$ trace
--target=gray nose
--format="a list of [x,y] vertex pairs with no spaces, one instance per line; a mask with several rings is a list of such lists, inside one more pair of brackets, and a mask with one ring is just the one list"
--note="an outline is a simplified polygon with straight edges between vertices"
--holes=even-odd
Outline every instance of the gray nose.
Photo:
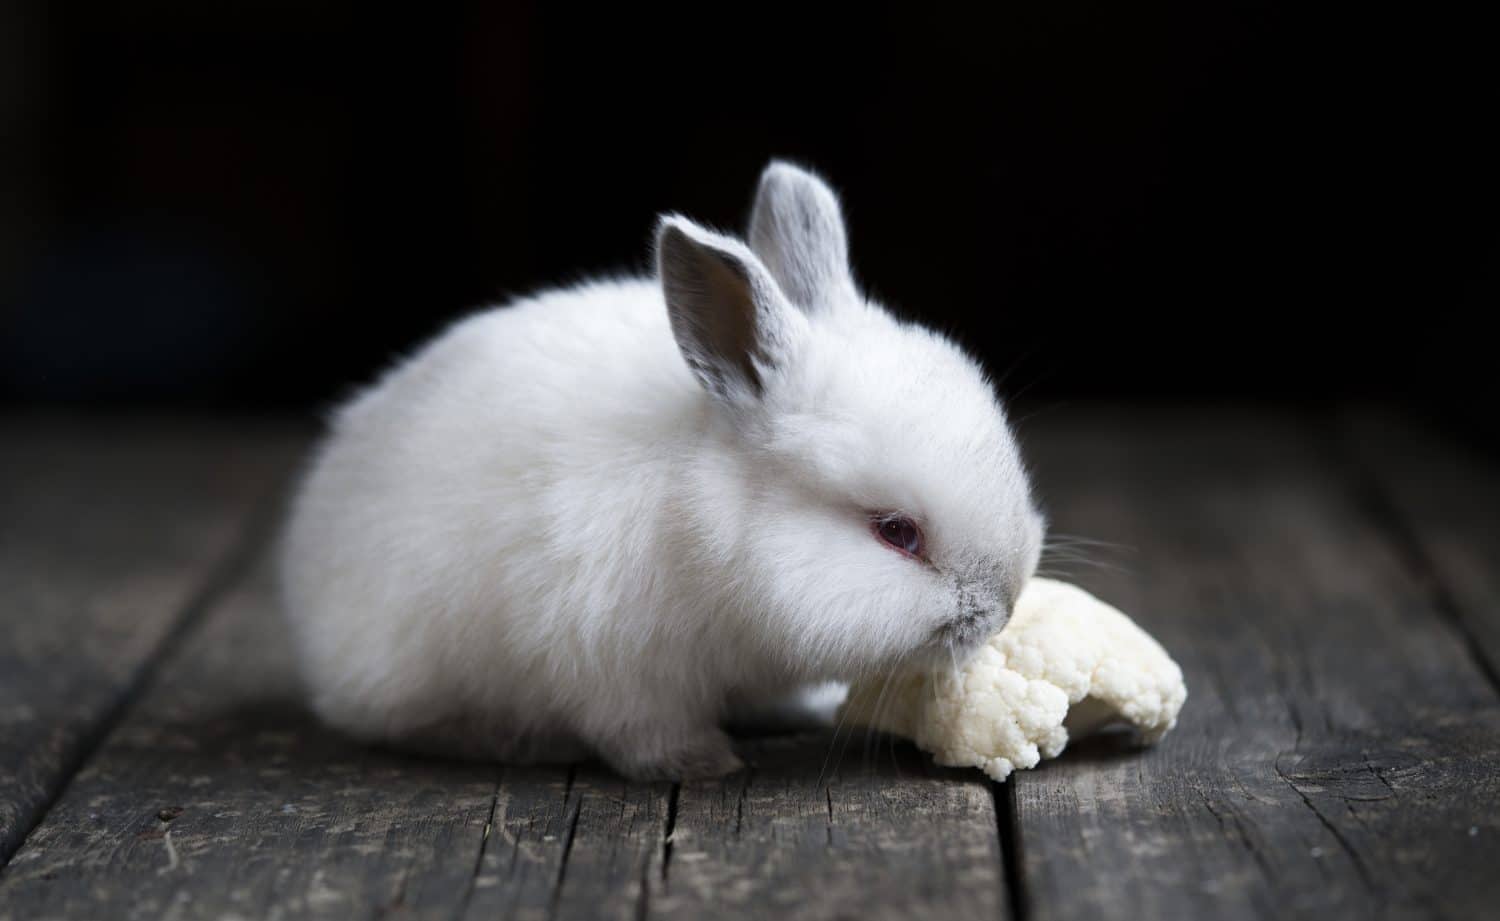
[[1013,608],[1013,598],[1002,583],[992,577],[960,584],[958,588],[959,606],[962,615],[976,620],[985,619],[993,619],[1002,624],[1008,621]]
[[981,644],[1008,623],[1012,609],[1007,597],[992,581],[980,581],[957,585],[957,610],[953,618],[944,625],[943,630],[950,643],[965,648],[972,648]]

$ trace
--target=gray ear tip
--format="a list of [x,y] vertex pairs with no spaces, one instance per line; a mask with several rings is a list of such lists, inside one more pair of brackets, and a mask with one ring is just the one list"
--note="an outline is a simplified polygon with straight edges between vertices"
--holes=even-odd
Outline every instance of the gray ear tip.
[[773,186],[793,186],[800,185],[827,188],[827,183],[816,171],[806,166],[784,158],[771,159],[762,172],[760,182],[762,188]]
[[658,216],[654,237],[655,249],[658,261],[668,256],[679,256],[689,250],[704,246],[712,235],[688,218],[676,213],[668,213]]
[[676,213],[665,213],[658,216],[656,223],[654,235],[659,243],[670,237],[674,239],[691,236],[688,230],[692,223],[688,218]]
[[781,158],[770,161],[762,173],[752,212],[752,223],[765,211],[781,211],[785,209],[810,209],[836,216],[841,214],[842,210],[838,195],[830,184],[814,170]]
[[681,265],[692,245],[692,236],[687,228],[692,223],[678,214],[663,214],[658,217],[653,240],[654,260],[659,274],[665,279],[671,274],[673,266]]
[[655,253],[658,270],[664,279],[681,278],[683,273],[692,274],[707,262],[716,262],[743,278],[764,271],[753,252],[740,241],[704,227],[689,219],[677,214],[666,214],[658,218]]
[[762,179],[776,179],[791,178],[810,173],[809,169],[789,159],[783,158],[774,158],[768,162],[762,173]]
[[675,249],[685,247],[715,251],[740,260],[749,253],[740,241],[698,223],[677,213],[668,213],[658,216],[656,228],[656,239],[658,251],[665,245]]

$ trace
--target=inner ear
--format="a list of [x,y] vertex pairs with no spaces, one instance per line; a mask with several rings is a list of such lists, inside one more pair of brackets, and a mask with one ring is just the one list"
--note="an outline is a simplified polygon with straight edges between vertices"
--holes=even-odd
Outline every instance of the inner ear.
[[704,247],[694,246],[678,228],[666,228],[661,241],[662,280],[673,330],[690,364],[711,366],[700,368],[718,379],[721,371],[730,371],[758,396],[764,387],[754,361],[760,354],[756,331],[756,308],[749,275],[742,264]]
[[790,312],[781,293],[759,260],[741,243],[706,230],[682,218],[664,218],[658,233],[658,261],[664,296],[674,337],[688,364],[705,388],[724,399],[758,398],[764,390],[762,371],[779,362],[789,333]]

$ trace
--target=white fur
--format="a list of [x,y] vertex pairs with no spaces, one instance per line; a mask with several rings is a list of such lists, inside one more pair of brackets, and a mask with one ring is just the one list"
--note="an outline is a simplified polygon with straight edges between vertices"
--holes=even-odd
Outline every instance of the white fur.
[[[502,758],[569,756],[590,749],[633,777],[723,773],[738,764],[720,727],[731,707],[830,679],[851,680],[918,655],[970,650],[1002,625],[1039,552],[1041,524],[1006,420],[982,371],[952,343],[862,300],[848,272],[836,199],[820,179],[782,163],[771,165],[756,203],[757,251],[674,217],[658,229],[664,271],[681,283],[667,305],[659,279],[614,279],[551,292],[463,319],[338,412],[294,502],[281,557],[285,603],[314,707],[330,724],[365,738],[396,742],[459,733]],[[710,393],[712,375],[734,377],[734,357],[690,340],[694,311],[754,301],[755,373]],[[899,511],[918,519],[925,532],[931,565],[895,553],[872,534],[869,516]],[[691,273],[699,265],[735,265],[750,287],[698,296]],[[687,255],[686,268],[670,264],[674,245]]]

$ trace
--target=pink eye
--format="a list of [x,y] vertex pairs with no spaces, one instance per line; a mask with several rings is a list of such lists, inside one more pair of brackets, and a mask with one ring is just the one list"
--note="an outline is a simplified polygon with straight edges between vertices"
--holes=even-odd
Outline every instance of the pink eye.
[[889,516],[874,519],[871,525],[877,537],[890,547],[915,558],[923,558],[924,548],[921,530],[912,519],[902,516]]

